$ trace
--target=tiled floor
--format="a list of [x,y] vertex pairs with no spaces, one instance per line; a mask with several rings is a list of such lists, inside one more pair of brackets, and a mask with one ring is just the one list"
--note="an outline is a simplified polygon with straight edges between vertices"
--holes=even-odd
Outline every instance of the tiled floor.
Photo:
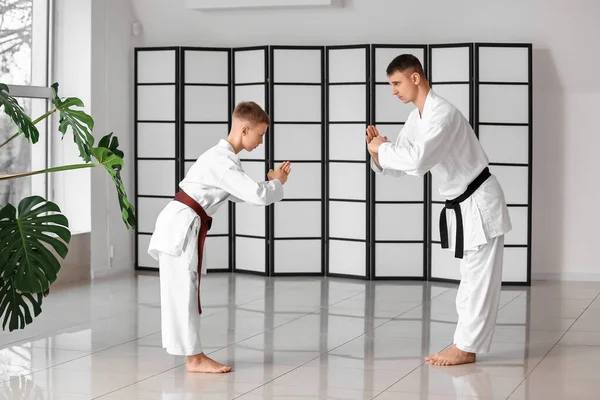
[[206,352],[219,361],[232,364],[234,373],[223,375],[192,375],[185,372],[183,358],[170,356],[161,348],[158,276],[152,273],[53,291],[45,301],[43,314],[24,331],[0,332],[0,399],[32,399],[73,400],[99,398],[104,400],[157,399],[375,399],[435,400],[458,399],[600,399],[600,283],[566,283],[537,282],[530,288],[504,288],[492,351],[474,365],[440,368],[423,365],[423,357],[451,345],[456,317],[454,306],[455,285],[307,278],[265,278],[241,275],[213,274],[203,278],[203,342]]

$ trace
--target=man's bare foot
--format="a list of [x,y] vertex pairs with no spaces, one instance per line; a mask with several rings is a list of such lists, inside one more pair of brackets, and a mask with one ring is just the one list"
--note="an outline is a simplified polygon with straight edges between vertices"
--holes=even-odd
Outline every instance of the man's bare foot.
[[186,367],[188,372],[199,373],[227,373],[231,371],[231,367],[219,363],[206,356],[204,353],[196,355],[187,357]]
[[458,365],[472,363],[476,362],[476,354],[474,353],[466,352],[459,349],[454,344],[439,353],[432,356],[426,357],[425,359],[429,364],[437,366],[443,366]]

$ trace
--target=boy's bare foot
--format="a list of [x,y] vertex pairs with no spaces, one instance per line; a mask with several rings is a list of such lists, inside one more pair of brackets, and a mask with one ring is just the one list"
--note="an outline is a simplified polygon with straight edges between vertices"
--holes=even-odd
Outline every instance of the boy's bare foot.
[[474,353],[466,352],[459,349],[454,344],[439,353],[432,356],[426,357],[425,359],[429,364],[437,366],[445,366],[458,365],[472,363],[476,362],[476,354]]
[[231,367],[219,363],[206,356],[204,353],[196,355],[187,357],[186,367],[188,372],[199,373],[227,373],[231,371]]

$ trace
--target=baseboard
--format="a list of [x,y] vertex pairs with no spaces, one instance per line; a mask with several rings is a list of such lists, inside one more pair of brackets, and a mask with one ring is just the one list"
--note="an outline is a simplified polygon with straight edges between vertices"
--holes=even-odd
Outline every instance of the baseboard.
[[532,273],[532,280],[553,281],[579,281],[596,282],[600,282],[600,273],[580,273],[562,272],[560,273],[537,273],[539,274]]

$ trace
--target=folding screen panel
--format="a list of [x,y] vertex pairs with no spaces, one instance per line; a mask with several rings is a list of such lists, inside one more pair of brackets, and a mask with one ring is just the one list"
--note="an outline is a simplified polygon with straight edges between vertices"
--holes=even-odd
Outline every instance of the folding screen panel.
[[[447,45],[430,45],[429,50],[430,60],[429,76],[432,90],[456,106],[470,123],[473,124],[473,44],[449,44]],[[430,262],[429,277],[433,280],[455,281],[460,279],[460,260],[454,257],[454,252],[441,248],[439,225],[440,213],[444,206],[445,198],[440,196],[436,177],[430,174],[430,210],[429,236],[431,240],[429,264]],[[447,211],[448,218],[454,218],[453,211]]]
[[526,284],[530,283],[531,204],[532,103],[532,48],[530,44],[475,44],[475,86],[477,98],[475,118],[475,126],[480,140],[490,160],[490,170],[498,179],[503,189],[509,209],[513,230],[506,235],[505,242],[503,282]]
[[370,200],[370,166],[366,148],[365,131],[369,121],[370,92],[369,87],[369,75],[370,49],[368,45],[360,46],[327,46],[327,97],[328,101],[326,109],[327,133],[326,140],[327,162],[327,236],[328,240],[327,259],[327,274],[333,276],[348,276],[369,278]]
[[145,48],[135,50],[135,126],[134,130],[135,140],[135,167],[136,171],[135,190],[135,206],[138,220],[136,228],[136,267],[156,269],[159,264],[146,253],[158,214],[174,196],[181,175],[177,158],[177,152],[180,144],[178,135],[180,122],[178,114],[179,107],[179,48]]
[[[268,265],[269,250],[267,241],[269,234],[268,212],[266,207],[249,205],[245,203],[237,203],[233,214],[235,238],[233,255],[235,255],[233,263],[235,270],[257,273],[263,275],[269,274]],[[268,47],[257,47],[233,49],[233,102],[232,107],[243,101],[253,101],[260,105],[265,111],[269,111],[268,62]],[[242,151],[239,155],[245,172],[257,182],[266,181],[269,168],[269,150],[271,133],[267,132],[263,145],[251,152]]]
[[313,274],[321,275],[324,269],[322,256],[324,237],[323,201],[324,169],[323,144],[324,128],[324,48],[311,46],[293,47],[271,46],[271,101],[270,114],[272,121],[272,127],[270,133],[270,167],[276,169],[283,161],[291,160],[293,172],[284,187],[284,200],[270,207],[270,266],[272,275],[292,274],[297,275]]
[[[374,250],[371,255],[373,278],[418,279],[426,279],[425,265],[427,248],[426,237],[426,177],[403,176],[399,178],[373,174],[374,180],[371,186],[371,193],[373,198],[372,209],[371,237]],[[427,70],[427,45],[373,45],[372,50],[372,122],[381,134],[387,137],[390,141],[395,142],[410,112],[415,108],[412,103],[404,104],[392,94],[386,71],[388,65],[398,55],[408,53],[415,55],[421,62],[425,71]]]
[[[182,82],[183,86],[181,104],[182,135],[180,152],[183,156],[184,161],[182,178],[200,155],[223,139],[227,137],[229,131],[231,110],[230,69],[231,50],[219,48],[182,48],[181,53]],[[230,271],[230,208],[229,204],[223,204],[213,216],[213,224],[206,240],[205,260],[208,270],[215,271]]]

